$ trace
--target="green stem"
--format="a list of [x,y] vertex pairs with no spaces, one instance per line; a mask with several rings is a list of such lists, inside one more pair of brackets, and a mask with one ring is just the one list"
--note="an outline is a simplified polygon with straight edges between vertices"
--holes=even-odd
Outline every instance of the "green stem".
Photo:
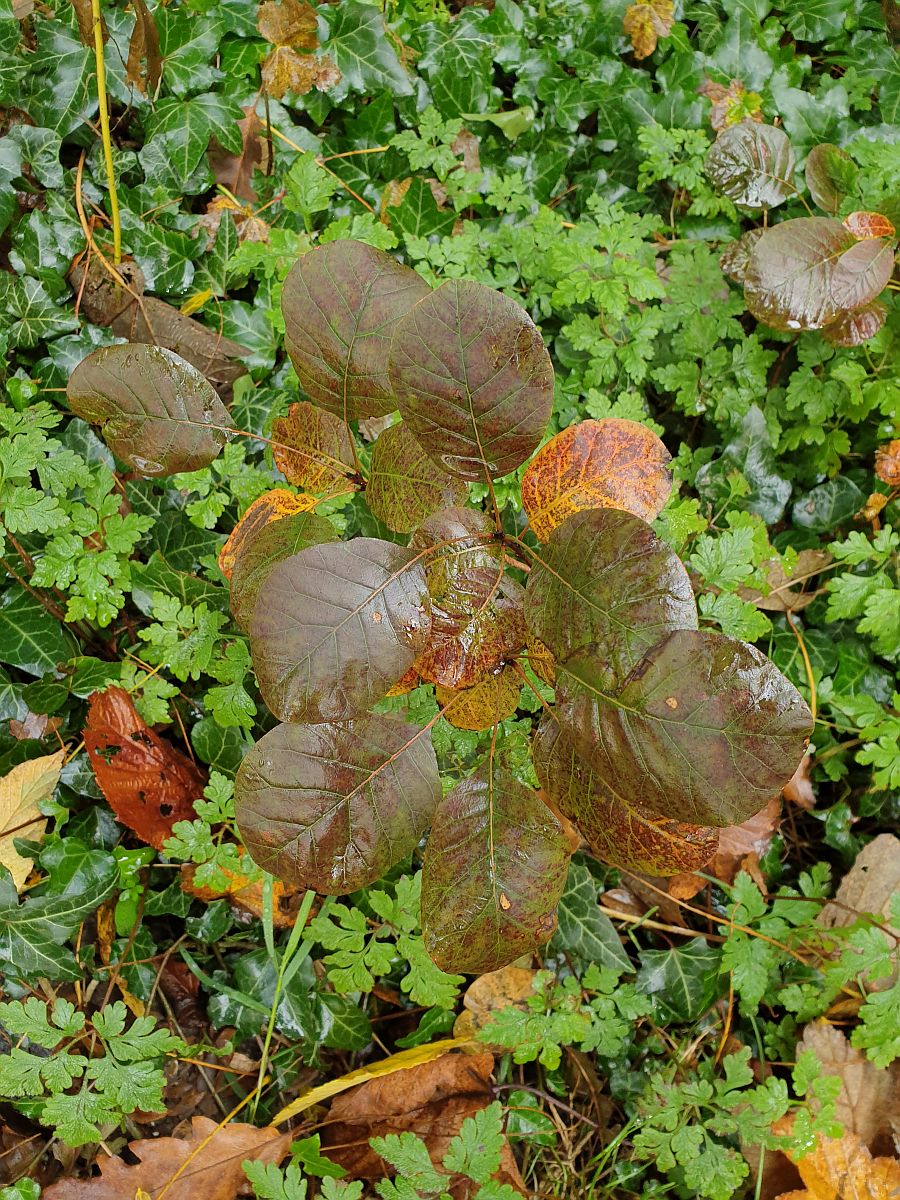
[[91,0],[100,126],[104,157],[107,176],[113,235],[113,261],[116,266],[121,262],[121,226],[113,160],[106,82],[103,40],[103,23],[100,4],[100,0]]

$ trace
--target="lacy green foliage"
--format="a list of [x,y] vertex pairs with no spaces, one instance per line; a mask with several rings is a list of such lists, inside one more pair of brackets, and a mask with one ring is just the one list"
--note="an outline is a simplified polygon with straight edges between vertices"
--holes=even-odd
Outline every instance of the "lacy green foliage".
[[[162,1057],[169,1052],[188,1052],[182,1040],[163,1028],[156,1028],[155,1017],[140,1017],[130,1020],[125,1004],[117,1000],[94,1014],[88,1027],[85,1016],[67,1000],[57,999],[51,1006],[33,996],[24,1002],[16,1000],[0,1005],[0,1024],[16,1041],[9,1053],[0,1056],[0,1086],[4,1095],[54,1130],[57,1136],[73,1147],[101,1140],[104,1127],[121,1124],[126,1115],[136,1110],[158,1111],[164,1108],[163,1089],[166,1083]],[[91,1039],[96,1038],[103,1053],[92,1052]]]

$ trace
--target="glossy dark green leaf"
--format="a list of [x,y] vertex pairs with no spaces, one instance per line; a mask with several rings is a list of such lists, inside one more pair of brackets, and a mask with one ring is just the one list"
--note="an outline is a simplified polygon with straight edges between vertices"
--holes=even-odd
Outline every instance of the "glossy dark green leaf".
[[838,476],[817,486],[795,501],[791,514],[794,524],[815,533],[829,532],[855,515],[865,504],[865,495],[855,482],[846,476]]
[[481,283],[450,280],[413,306],[395,329],[390,352],[389,375],[402,416],[429,455],[446,470],[465,479],[480,480],[506,475],[524,462],[538,446],[553,408],[553,368],[538,329],[520,305]]
[[411,237],[450,236],[457,218],[457,213],[452,207],[439,208],[430,186],[423,178],[415,177],[397,204],[390,204],[386,211],[392,227]]
[[77,646],[67,629],[30,594],[15,584],[0,597],[0,662],[15,667],[32,675],[41,676],[56,669],[57,665],[64,662],[77,652]]
[[144,476],[162,476],[204,468],[217,457],[225,442],[230,416],[215,391],[199,371],[175,353],[158,346],[121,344],[96,349],[79,364],[68,382],[67,397],[73,413],[98,426],[110,450]]
[[235,801],[238,826],[248,850],[258,864],[280,878],[328,894],[345,894],[369,885],[413,851],[432,820],[441,792],[436,760],[429,737],[393,715],[371,715],[343,725],[279,725],[263,737],[244,759],[236,778]]
[[662,876],[699,870],[711,859],[718,842],[718,831],[707,826],[684,823],[651,811],[637,797],[617,795],[577,749],[574,738],[564,730],[556,716],[547,714],[540,723],[532,748],[535,770],[543,789],[561,813],[575,823],[594,855],[610,865],[655,876]]
[[740,422],[740,430],[727,444],[719,457],[703,465],[697,473],[695,485],[700,496],[717,508],[728,501],[734,492],[729,477],[735,470],[741,472],[750,489],[741,501],[747,510],[761,517],[769,526],[781,520],[792,490],[791,484],[781,473],[764,415],[758,405],[752,405]]
[[759,320],[776,329],[797,331],[821,328],[834,322],[843,310],[861,307],[878,297],[890,278],[893,267],[892,245],[882,238],[859,241],[836,219],[822,218],[794,218],[765,231],[754,244],[744,278],[745,297],[749,310]]
[[622,681],[642,655],[670,630],[697,628],[696,604],[687,571],[674,553],[642,519],[618,509],[590,509],[572,515],[554,530],[546,546],[535,552],[525,594],[525,619],[532,634],[545,644],[560,663],[589,646],[607,663],[615,679]]
[[782,129],[748,120],[723,129],[706,156],[705,171],[716,189],[740,206],[753,209],[774,207],[782,203],[796,191],[793,181],[795,157],[790,141]]
[[551,951],[563,952],[576,958],[586,965],[594,963],[602,967],[628,972],[633,969],[630,959],[610,919],[598,907],[598,883],[581,857],[577,855],[570,865],[565,889],[558,906],[558,927],[549,947]]
[[322,16],[328,28],[328,35],[324,45],[325,51],[334,62],[343,77],[354,90],[371,95],[386,89],[397,96],[411,95],[413,86],[397,55],[394,42],[386,27],[385,18],[381,10],[359,0],[342,0],[341,4],[324,10]]
[[235,561],[230,582],[230,597],[232,613],[238,626],[246,632],[250,630],[252,613],[261,585],[276,564],[311,546],[333,542],[338,538],[337,530],[328,519],[309,512],[302,512],[272,522],[262,527],[240,551]]
[[412,551],[377,539],[359,538],[349,542],[311,546],[273,566],[252,612],[251,648],[260,691],[269,708],[280,720],[312,722],[345,721],[362,715],[404,675],[427,640],[430,625],[424,564]]
[[416,669],[423,678],[448,689],[470,688],[498,668],[504,660],[512,658],[525,643],[526,634],[523,610],[523,588],[505,573],[504,551],[493,536],[493,524],[486,513],[470,509],[445,509],[428,518],[414,533],[410,546],[417,550],[433,549],[425,560],[432,624],[428,641],[416,660]]
[[466,499],[467,491],[464,482],[441,471],[429,457],[404,423],[400,422],[381,433],[373,447],[370,472],[366,490],[366,500],[371,511],[393,532],[410,533],[427,517],[438,509],[461,504]]
[[560,670],[557,713],[595,772],[598,781],[630,807],[642,806],[668,818],[699,825],[737,825],[757,811],[789,781],[801,759],[812,725],[809,710],[797,691],[764,655],[746,643],[710,631],[680,630],[668,635],[639,662],[621,689],[610,688],[604,662],[587,652],[573,657]]
[[40,341],[77,329],[78,322],[69,309],[58,307],[39,280],[29,276],[20,277],[4,271],[0,275],[0,316],[9,347],[33,347]]
[[481,973],[496,970],[545,943],[556,928],[556,908],[565,885],[571,851],[560,823],[534,791],[524,786],[506,771],[489,761],[449,792],[438,807],[424,858],[422,877],[422,933],[429,955],[444,971]]
[[397,407],[388,378],[388,353],[393,329],[412,305],[430,292],[427,284],[417,274],[382,251],[361,242],[340,240],[321,245],[301,258],[287,274],[281,300],[286,327],[285,344],[304,390],[315,403],[346,420],[384,415]]
[[663,951],[645,950],[641,952],[641,967],[637,975],[636,984],[639,991],[652,997],[662,1018],[667,1021],[694,1022],[707,1012],[722,990],[724,980],[720,973],[721,951],[698,936],[684,944]]
[[830,215],[836,215],[843,199],[853,191],[858,173],[858,169],[848,153],[833,144],[823,143],[812,148],[807,157],[804,169],[805,180],[813,202]]

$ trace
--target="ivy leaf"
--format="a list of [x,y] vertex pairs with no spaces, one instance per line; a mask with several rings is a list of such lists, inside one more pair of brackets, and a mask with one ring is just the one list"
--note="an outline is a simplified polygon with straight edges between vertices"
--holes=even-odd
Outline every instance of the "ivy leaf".
[[77,646],[66,628],[45,610],[35,598],[18,586],[13,586],[0,597],[0,661],[36,676],[42,676],[70,658],[77,650]]
[[370,715],[344,725],[280,725],[264,736],[242,761],[235,783],[235,811],[242,838],[257,864],[281,878],[326,894],[344,894],[372,884],[392,866],[411,853],[430,824],[442,790],[431,740],[416,728],[391,715]]
[[604,663],[589,652],[577,655],[560,667],[557,712],[596,774],[599,783],[631,807],[643,806],[680,821],[717,826],[739,824],[757,811],[791,778],[803,754],[812,723],[808,708],[796,690],[764,655],[749,645],[710,631],[680,630],[670,634],[649,651],[618,690],[610,687]]
[[195,367],[170,350],[150,345],[117,344],[92,351],[76,368],[67,384],[67,397],[73,413],[98,426],[112,452],[144,476],[162,476],[206,468],[217,456],[225,443],[230,416],[213,388]]
[[823,143],[813,147],[808,154],[804,169],[805,180],[813,202],[830,215],[836,215],[844,197],[852,193],[856,185],[858,168],[846,151],[829,143]]
[[354,472],[353,449],[347,425],[332,413],[305,402],[291,404],[287,415],[277,418],[272,424],[273,458],[276,466],[289,482],[309,493],[324,493],[336,490],[349,490],[349,480]]
[[630,958],[620,942],[615,928],[609,918],[599,910],[597,899],[598,885],[587,864],[577,855],[570,866],[565,889],[558,906],[558,927],[551,943],[551,950],[563,951],[580,960],[586,966],[594,962],[601,967],[628,973],[633,969]]
[[343,77],[354,90],[374,95],[386,88],[396,96],[412,95],[413,87],[396,54],[385,27],[384,18],[380,10],[358,0],[344,0],[339,6],[322,10],[321,15],[329,28],[325,47]]
[[251,649],[260,691],[271,711],[281,720],[318,722],[350,720],[363,714],[407,672],[427,639],[431,622],[426,607],[427,591],[423,564],[412,551],[378,539],[360,538],[345,543],[310,546],[271,568],[253,611],[251,622]]
[[773,328],[783,330],[805,330],[821,328],[834,322],[844,309],[859,308],[876,299],[889,281],[893,268],[892,244],[883,239],[858,240],[838,221],[832,218],[796,218],[784,222],[764,232],[754,243],[744,278],[745,299],[751,314]]
[[705,162],[706,174],[717,190],[739,206],[752,209],[776,207],[796,192],[793,180],[795,156],[788,136],[779,128],[747,120],[722,130],[708,153]]
[[497,970],[547,941],[556,927],[556,907],[563,891],[572,850],[561,824],[536,793],[491,760],[449,792],[438,807],[424,858],[422,877],[422,929],[427,951],[442,971],[479,973]]
[[78,321],[71,311],[57,307],[39,280],[30,276],[20,277],[3,271],[0,275],[0,313],[3,317],[4,332],[10,347],[32,348],[43,339],[47,339],[78,329]]
[[665,875],[700,870],[715,852],[718,841],[717,830],[705,826],[684,823],[658,815],[637,799],[616,794],[578,751],[575,741],[555,717],[548,714],[539,725],[532,749],[535,770],[544,792],[564,816],[575,822],[594,854],[611,865],[652,875]]
[[464,482],[439,471],[402,420],[381,433],[373,446],[370,473],[366,489],[366,499],[371,512],[390,529],[399,533],[410,533],[436,510],[462,504],[468,496]]
[[651,430],[637,422],[616,418],[607,418],[600,420],[586,420],[568,427],[541,449],[523,475],[521,488],[523,505],[535,536],[544,541],[570,515],[586,509],[608,508],[622,509],[647,521],[653,520],[663,508],[671,490],[670,455],[661,441]]
[[674,6],[672,0],[640,0],[628,6],[623,15],[623,31],[631,41],[636,59],[648,58],[655,51],[660,37],[666,37],[671,33],[674,17]]
[[535,555],[525,594],[525,618],[531,633],[548,647],[559,663],[589,646],[607,664],[617,680],[624,679],[644,653],[667,633],[677,629],[696,629],[697,615],[690,579],[680,560],[643,520],[619,509],[593,509],[574,514],[554,531],[546,548]]
[[230,587],[231,608],[236,622],[242,630],[249,633],[253,609],[261,587],[270,572],[277,564],[311,546],[334,542],[338,539],[338,532],[330,521],[309,511],[303,511],[266,524],[244,543],[239,546],[231,572]]
[[[417,274],[382,251],[361,242],[340,240],[322,245],[300,258],[287,275],[280,300],[286,328],[285,343],[303,389],[315,403],[345,420],[385,415],[397,407],[388,378],[388,353],[392,331],[411,306],[428,293],[428,286]],[[369,9],[374,20],[381,21],[378,11]]]
[[450,280],[414,305],[396,326],[391,345],[388,371],[398,406],[412,433],[439,466],[465,479],[482,480],[506,475],[517,467],[537,448],[551,414],[553,398],[553,368],[539,331],[520,305],[481,283]]
[[717,997],[721,988],[720,963],[722,953],[699,937],[667,951],[645,950],[641,952],[641,966],[636,979],[638,990],[653,997],[663,1018],[678,1022],[694,1022],[707,1012]]

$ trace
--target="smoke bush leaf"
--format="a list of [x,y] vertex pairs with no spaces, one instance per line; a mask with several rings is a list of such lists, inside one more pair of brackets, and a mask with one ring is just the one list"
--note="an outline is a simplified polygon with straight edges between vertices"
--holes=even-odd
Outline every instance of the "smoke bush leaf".
[[496,970],[547,941],[556,928],[556,907],[564,889],[571,850],[560,822],[536,794],[491,760],[449,792],[437,809],[424,860],[422,878],[422,931],[429,954],[444,971],[477,973]]
[[334,490],[348,490],[348,477],[354,473],[353,449],[347,425],[332,413],[305,402],[292,404],[286,415],[276,419],[272,425],[273,457],[276,466],[289,482],[309,493],[322,493]]
[[392,715],[370,715],[346,724],[297,725],[281,724],[264,736],[242,761],[235,782],[235,814],[244,843],[257,864],[284,880],[327,894],[347,894],[372,883],[413,851],[430,824],[442,790],[431,740],[417,728]]
[[591,509],[573,515],[554,531],[546,548],[535,555],[525,594],[525,616],[529,629],[562,663],[576,652],[591,646],[621,681],[645,652],[670,630],[697,628],[697,612],[689,577],[680,560],[643,520],[617,509]]
[[522,481],[522,502],[536,537],[543,541],[571,514],[585,509],[606,508],[624,509],[648,521],[653,520],[662,509],[671,490],[670,456],[662,442],[651,430],[637,422],[618,418],[607,418],[600,420],[587,420],[568,427],[542,448],[525,472]]
[[492,673],[469,688],[458,690],[436,687],[436,698],[441,707],[450,706],[444,715],[449,724],[457,728],[476,731],[487,729],[514,715],[517,709],[521,690],[521,677],[513,664],[500,671]]
[[722,130],[707,155],[705,165],[707,175],[717,190],[738,205],[748,208],[772,208],[782,203],[796,191],[793,182],[795,155],[789,139],[782,129],[748,120]]
[[213,388],[198,370],[174,352],[154,345],[119,344],[96,349],[78,364],[67,383],[67,397],[73,413],[101,427],[101,433],[112,451],[142,476],[163,476],[205,468],[217,457],[225,443],[230,416]]
[[836,215],[845,196],[851,193],[856,184],[858,169],[848,153],[829,142],[812,147],[807,157],[804,169],[805,180],[814,203],[830,215]]
[[346,421],[384,415],[397,408],[387,374],[388,353],[392,331],[411,306],[429,292],[428,285],[413,271],[383,252],[362,242],[339,240],[322,245],[302,257],[287,274],[282,294],[281,303],[286,329],[285,344],[304,390],[316,404]]
[[363,715],[412,665],[417,651],[423,648],[430,628],[424,567],[415,552],[378,539],[360,538],[345,543],[311,546],[275,565],[267,576],[251,617],[251,648],[260,691],[269,708],[280,720],[317,722],[350,720]]
[[600,782],[630,807],[641,805],[679,821],[720,826],[738,824],[756,812],[790,779],[804,752],[811,725],[810,711],[796,690],[764,655],[749,645],[710,631],[681,630],[671,633],[648,652],[618,691],[609,687],[604,663],[590,653],[578,654],[561,667],[556,707],[561,721],[591,765]]
[[513,471],[537,448],[553,407],[553,367],[537,327],[518,304],[483,284],[451,279],[413,306],[396,327],[391,344],[389,374],[401,414],[428,454],[444,469],[465,479],[497,478]]
[[426,518],[439,509],[463,503],[468,495],[463,481],[439,471],[404,422],[400,422],[381,433],[373,447],[370,473],[366,490],[366,499],[370,509],[388,528],[399,533],[410,533]]

